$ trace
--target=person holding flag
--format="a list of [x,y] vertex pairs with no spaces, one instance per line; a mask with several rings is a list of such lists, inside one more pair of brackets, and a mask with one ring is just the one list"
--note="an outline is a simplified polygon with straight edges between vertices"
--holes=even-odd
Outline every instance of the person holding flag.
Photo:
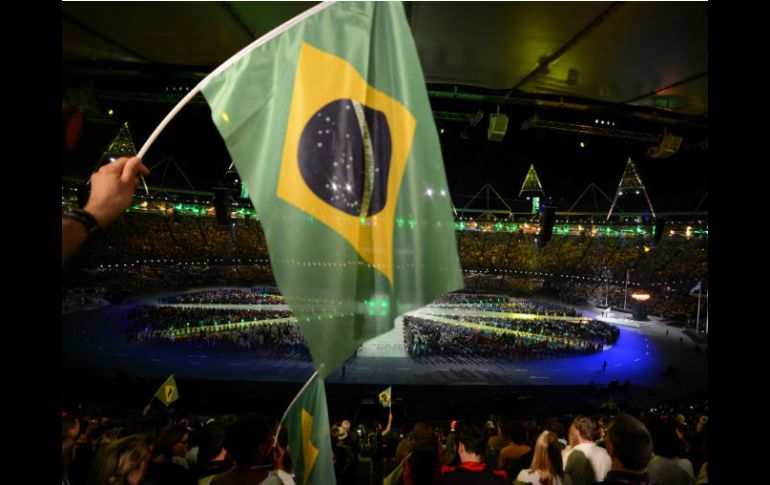
[[143,416],[146,416],[150,411],[153,400],[157,398],[161,402],[163,403],[166,408],[175,401],[179,399],[179,394],[178,387],[172,373],[158,389],[145,407],[143,412]]
[[172,373],[156,392],[154,396],[160,400],[165,406],[169,406],[172,403],[179,399],[179,394],[177,385],[174,377]]
[[383,431],[382,424],[378,421],[373,422],[372,426],[373,432],[369,435],[368,439],[371,451],[372,459],[371,475],[372,477],[371,484],[382,484],[384,467],[383,464],[383,441],[390,432],[392,424],[393,417],[391,409],[392,405],[391,394],[392,387],[388,387],[378,395],[381,406],[389,408],[387,426]]
[[141,174],[149,175],[150,171],[142,162],[140,157],[122,157],[109,164],[104,165],[90,177],[91,189],[88,201],[83,209],[76,209],[62,213],[62,267],[74,255],[92,234],[108,225],[123,213],[132,203],[134,199],[134,192],[139,183],[137,175]]

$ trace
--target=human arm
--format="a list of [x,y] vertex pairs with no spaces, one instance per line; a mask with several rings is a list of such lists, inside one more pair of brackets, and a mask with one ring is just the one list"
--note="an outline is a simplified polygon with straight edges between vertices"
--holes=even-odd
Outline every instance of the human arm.
[[[140,173],[145,175],[149,174],[149,170],[138,157],[122,157],[117,160],[100,168],[91,178],[91,193],[84,210],[94,218],[100,227],[105,227],[121,214],[132,202],[135,188],[140,184],[136,176]],[[62,266],[66,263],[77,251],[88,238],[88,232],[85,226],[77,220],[66,218],[62,218]]]
[[393,417],[392,413],[389,412],[389,417],[387,427],[383,430],[381,434],[383,437],[387,435],[391,430],[391,426]]

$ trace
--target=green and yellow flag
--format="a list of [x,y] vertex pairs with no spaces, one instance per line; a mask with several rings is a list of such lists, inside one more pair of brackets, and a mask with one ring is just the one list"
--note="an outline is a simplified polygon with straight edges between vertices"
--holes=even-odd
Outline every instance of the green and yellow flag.
[[286,30],[217,69],[202,90],[210,106],[214,123],[222,136],[247,189],[265,232],[272,266],[279,287],[296,316],[315,363],[326,377],[366,341],[393,328],[394,317],[433,301],[440,294],[463,287],[454,232],[450,200],[438,138],[414,41],[401,2],[341,2],[316,6]]
[[379,400],[382,406],[385,407],[391,407],[391,394],[392,386],[389,386],[388,388],[383,391],[379,394]]
[[289,439],[289,451],[295,471],[295,481],[298,485],[317,484],[325,484],[334,485],[336,481],[332,456],[330,430],[328,418],[324,382],[319,375],[305,390],[288,412],[286,419],[286,423]]
[[174,377],[172,373],[167,379],[160,387],[155,394],[155,398],[156,397],[166,406],[167,406],[179,399],[179,394],[177,385]]

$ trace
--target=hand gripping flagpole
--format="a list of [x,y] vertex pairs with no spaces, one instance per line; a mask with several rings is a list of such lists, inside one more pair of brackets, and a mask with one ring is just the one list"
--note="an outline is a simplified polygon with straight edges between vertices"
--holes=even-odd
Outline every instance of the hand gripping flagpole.
[[296,402],[303,393],[319,374],[320,370],[324,368],[325,364],[322,363],[314,373],[303,386],[295,397],[291,402],[284,413],[279,423],[274,436],[273,446],[277,445],[278,438],[282,425],[286,418],[289,412]]
[[335,1],[327,1],[319,4],[282,24],[253,42],[234,55],[209,74],[202,80],[189,92],[177,104],[166,116],[156,128],[144,144],[137,155],[139,158],[143,158],[146,153],[162,131],[165,129],[168,124],[184,106],[208,84],[212,78],[220,73],[239,60],[252,50],[266,43],[287,30],[311,16],[327,8],[332,5]]

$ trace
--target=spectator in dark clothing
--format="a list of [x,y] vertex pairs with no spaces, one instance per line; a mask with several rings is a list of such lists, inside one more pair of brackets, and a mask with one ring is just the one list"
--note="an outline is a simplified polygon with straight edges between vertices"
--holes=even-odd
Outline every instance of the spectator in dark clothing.
[[269,469],[273,468],[271,451],[273,443],[272,428],[267,419],[260,415],[254,414],[246,414],[238,418],[229,428],[226,434],[224,446],[234,461],[233,467],[228,471],[216,476],[211,482],[212,485],[226,485],[259,484],[272,477],[271,481],[278,480],[277,475]]
[[157,485],[197,485],[197,479],[189,470],[174,461],[174,457],[184,457],[188,448],[189,436],[188,430],[185,426],[177,424],[170,424],[161,431],[154,447],[150,464],[147,474],[147,480]]
[[481,423],[464,421],[459,423],[457,432],[458,452],[461,463],[458,467],[442,466],[442,485],[502,485],[508,483],[506,473],[501,470],[494,470],[481,460],[485,452],[484,429]]
[[226,450],[224,448],[224,442],[226,431],[225,424],[215,421],[204,426],[199,433],[199,449],[197,457],[197,464],[192,470],[196,479],[200,480],[206,477],[211,477],[225,472],[231,467],[232,461],[228,458]]
[[612,460],[612,468],[602,483],[616,485],[651,485],[651,481],[645,470],[652,456],[653,444],[651,436],[645,425],[632,416],[621,414],[615,418],[609,426],[606,437],[607,450]]
[[384,467],[383,460],[384,456],[383,449],[383,441],[386,435],[390,433],[393,415],[389,412],[389,416],[387,428],[383,430],[381,424],[376,421],[372,424],[373,431],[368,438],[371,451],[372,460],[371,483],[378,485],[382,483]]

